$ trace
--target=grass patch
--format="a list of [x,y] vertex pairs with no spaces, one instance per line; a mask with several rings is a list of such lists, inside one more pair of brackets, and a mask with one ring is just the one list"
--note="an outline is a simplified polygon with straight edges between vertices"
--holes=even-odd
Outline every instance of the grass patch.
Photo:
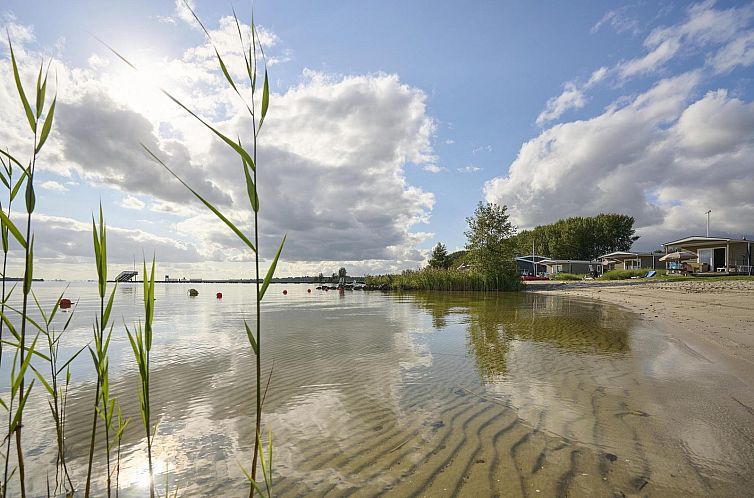
[[[638,277],[644,277],[651,269],[637,269],[635,270],[614,270],[606,272],[598,278],[600,280],[623,280]],[[649,278],[655,279],[666,274],[666,269],[653,270],[656,271],[656,275]]]

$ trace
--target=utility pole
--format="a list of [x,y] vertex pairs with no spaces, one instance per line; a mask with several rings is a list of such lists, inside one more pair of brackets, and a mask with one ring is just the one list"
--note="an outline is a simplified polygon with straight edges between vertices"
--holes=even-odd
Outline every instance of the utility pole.
[[710,216],[711,210],[708,210],[705,214],[707,215],[706,234],[707,237],[709,237],[709,232]]

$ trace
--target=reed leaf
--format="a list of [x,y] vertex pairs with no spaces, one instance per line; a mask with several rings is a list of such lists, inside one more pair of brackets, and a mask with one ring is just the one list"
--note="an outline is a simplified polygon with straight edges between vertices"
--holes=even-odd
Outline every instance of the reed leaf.
[[34,236],[33,234],[28,249],[28,256],[26,259],[26,270],[24,275],[24,279],[23,290],[24,295],[28,295],[31,289],[32,284],[33,280],[33,256]]
[[36,86],[36,100],[35,104],[36,114],[36,119],[38,119],[42,112],[44,101],[44,95],[42,94],[41,81],[42,74],[43,68],[43,64],[40,64]]
[[31,175],[26,183],[25,201],[26,205],[27,213],[32,214],[35,208],[36,198]]
[[39,152],[46,141],[52,128],[52,124],[55,110],[56,102],[56,96],[55,96],[50,107],[50,109],[44,121],[38,145],[37,145],[36,150],[37,154]]
[[23,168],[20,178],[19,178],[11,191],[10,196],[10,201],[12,202],[15,198],[17,195],[24,180],[27,176],[27,170]]
[[206,200],[175,173],[161,160],[145,145],[142,142],[142,146],[152,158],[165,168],[169,173],[179,181],[199,200],[209,209],[235,233],[253,252],[256,252],[256,248],[252,242],[228,219],[216,208],[210,202]]
[[23,248],[27,247],[26,241],[21,233],[15,225],[10,219],[4,211],[0,210],[0,218],[2,221],[3,225],[7,228],[17,241]]
[[248,325],[248,324],[244,319],[244,323],[248,339],[251,346],[256,356],[257,355],[259,354],[258,347],[257,343],[254,337],[253,333]]
[[263,87],[263,91],[261,109],[261,115],[257,131],[257,134],[261,128],[268,110],[269,104],[269,87],[267,70],[265,68]]
[[9,433],[15,432],[19,425],[23,412],[26,402],[33,387],[35,380],[33,378],[20,401],[15,414],[13,418],[12,422],[9,428]]
[[282,239],[273,261],[271,265],[268,270],[259,293],[258,300],[261,301],[266,291],[273,276],[284,244],[287,237],[287,233]]
[[33,133],[36,133],[36,121],[23,87],[21,80],[13,48],[9,33],[8,36],[8,40],[15,82],[28,122]]

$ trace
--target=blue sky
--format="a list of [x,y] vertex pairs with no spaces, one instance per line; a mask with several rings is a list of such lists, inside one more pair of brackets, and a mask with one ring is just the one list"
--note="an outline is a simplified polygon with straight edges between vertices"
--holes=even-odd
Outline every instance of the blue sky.
[[[753,168],[747,160],[753,148],[754,3],[750,2],[578,2],[476,2],[471,5],[434,2],[282,2],[257,2],[255,15],[268,47],[273,94],[268,135],[262,135],[262,193],[267,257],[284,231],[292,241],[281,274],[332,272],[344,264],[354,273],[392,271],[420,265],[434,242],[443,241],[451,249],[463,247],[465,220],[480,199],[508,205],[516,225],[526,228],[567,216],[619,211],[635,216],[641,237],[636,248],[653,249],[678,235],[702,234],[706,209],[712,209],[714,233],[754,236]],[[203,186],[242,221],[245,216],[235,191],[238,169],[216,141],[155,92],[155,85],[169,86],[225,131],[246,129],[237,104],[223,87],[204,37],[177,2],[80,2],[67,5],[52,2],[12,1],[3,3],[0,21],[8,27],[27,70],[27,82],[42,56],[53,56],[60,81],[61,105],[56,129],[41,166],[40,241],[66,241],[40,254],[44,277],[84,278],[91,275],[84,225],[101,198],[120,249],[112,254],[114,267],[154,250],[166,273],[203,276],[236,274],[236,265],[248,257],[138,151],[138,141],[151,141],[175,168]],[[234,58],[227,3],[196,0],[193,4],[220,47]],[[93,36],[100,37],[158,77],[133,76]],[[21,115],[8,77],[0,94],[4,120],[12,122]],[[22,152],[25,130],[14,125],[0,133],[0,143]],[[242,21],[249,23],[249,4],[235,4]],[[0,46],[3,69],[8,65],[7,43]]]

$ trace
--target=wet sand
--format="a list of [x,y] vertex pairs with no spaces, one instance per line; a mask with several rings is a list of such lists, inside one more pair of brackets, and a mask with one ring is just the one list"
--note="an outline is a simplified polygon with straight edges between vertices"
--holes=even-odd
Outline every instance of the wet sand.
[[641,315],[645,319],[663,326],[668,333],[687,343],[705,355],[726,363],[742,381],[754,386],[754,281],[734,280],[720,280],[711,278],[694,281],[670,282],[638,282],[632,281],[610,282],[528,282],[528,290],[544,294],[582,298],[616,304]]

